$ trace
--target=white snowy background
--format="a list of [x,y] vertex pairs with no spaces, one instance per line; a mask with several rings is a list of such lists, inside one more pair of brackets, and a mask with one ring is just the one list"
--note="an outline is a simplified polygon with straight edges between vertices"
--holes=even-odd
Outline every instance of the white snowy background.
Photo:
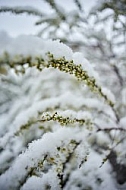
[[[16,16],[11,13],[3,13],[1,14],[0,15],[0,30],[2,30],[6,31],[12,36],[17,36],[21,34],[36,34],[36,33],[39,29],[39,28],[34,26],[34,22],[36,21],[36,18],[32,16],[28,16],[25,14]],[[40,10],[42,9],[42,12],[47,12],[51,13],[52,9],[50,9],[48,5],[44,2],[41,0],[4,0],[0,0],[0,6],[32,6]],[[72,0],[66,1],[68,0],[63,0],[65,1],[56,1],[59,3],[64,6],[67,11],[75,9],[75,5]],[[95,3],[96,0],[92,0],[88,1],[89,0],[85,0],[81,2],[85,5],[84,6],[85,13],[88,13],[91,8]]]

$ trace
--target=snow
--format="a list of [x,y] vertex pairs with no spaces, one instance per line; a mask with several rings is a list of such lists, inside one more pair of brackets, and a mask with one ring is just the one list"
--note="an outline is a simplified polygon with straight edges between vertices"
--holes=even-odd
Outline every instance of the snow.
[[120,126],[125,129],[126,129],[126,117],[124,117],[120,119]]
[[126,104],[126,88],[123,89],[121,95],[122,93],[122,102],[125,106]]
[[[19,15],[14,15],[6,13],[7,14],[4,13],[0,14],[0,29],[2,30],[9,31],[9,34],[14,37],[18,36],[21,34],[34,34],[38,33],[38,28],[40,31],[41,27],[40,25],[40,27],[36,26],[38,27],[33,26],[36,21],[37,16],[33,17],[31,14],[29,17],[25,14]],[[17,1],[18,0],[14,0],[8,1],[10,0],[3,0],[5,1],[0,1],[0,6],[7,6],[14,7],[19,6],[24,7],[28,7],[28,8],[32,6],[33,7],[39,11],[41,9],[40,14],[48,15],[45,17],[51,17],[54,12],[46,1],[38,0],[34,4],[34,0],[27,1],[27,4],[25,0]],[[68,0],[70,1],[64,0],[66,1],[55,1],[60,5],[58,6],[64,7],[64,9],[67,13],[68,15],[72,15],[69,13],[77,9],[76,8],[74,1]],[[83,1],[80,3],[84,6],[84,10],[87,15],[89,11],[91,7],[92,6],[93,6],[95,2],[94,0],[90,0],[90,2],[87,0]],[[39,19],[40,20],[41,16]]]
[[[50,156],[54,154],[56,151],[56,147],[61,146],[62,142],[62,140],[67,142],[71,141],[69,140],[74,137],[74,129],[72,133],[70,129],[62,128],[55,133],[48,133],[43,136],[43,138],[33,142],[30,144],[28,150],[24,153],[21,154],[16,160],[14,166],[7,171],[6,173],[1,176],[0,181],[0,186],[4,188],[2,189],[5,190],[11,188],[12,183],[13,184],[13,188],[17,188],[19,185],[19,181],[21,181],[23,177],[24,176],[25,176],[27,171],[26,168],[29,168],[36,167],[39,160],[43,158],[46,154]],[[7,183],[6,184],[6,179],[9,182]],[[17,177],[17,173],[18,171],[18,175]],[[17,179],[15,182],[15,178]]]
[[[82,189],[86,188],[99,189],[117,190],[115,177],[109,161],[99,168],[104,158],[108,153],[108,150],[101,149],[100,147],[111,147],[112,138],[112,134],[103,133],[104,128],[112,128],[125,127],[126,120],[123,116],[119,123],[116,122],[115,114],[110,106],[89,91],[78,81],[74,77],[62,72],[57,69],[50,68],[46,68],[41,72],[34,68],[27,68],[26,64],[26,74],[16,75],[12,70],[6,75],[0,75],[0,89],[2,93],[2,97],[0,100],[2,105],[6,102],[5,109],[0,109],[1,113],[0,118],[1,122],[0,133],[0,150],[1,148],[0,163],[2,164],[0,180],[0,187],[2,190],[15,189],[28,190],[44,188],[48,185],[53,189],[60,189],[60,181],[58,174],[64,173],[64,176],[70,175],[64,190],[71,189],[80,189],[77,186],[81,185]],[[73,53],[69,47],[57,40],[44,40],[38,37],[30,35],[22,35],[16,38],[12,38],[2,31],[0,34],[0,57],[2,57],[4,52],[8,52],[13,61],[16,55],[32,56],[33,60],[37,56],[44,57],[45,61],[47,58],[46,53],[49,52],[53,54],[55,58],[60,58],[64,56],[68,61],[73,60],[75,65],[82,64],[82,69],[86,70],[90,77],[95,77],[96,81],[100,79],[91,64],[85,59],[81,53]],[[92,123],[93,130],[89,130],[87,124],[81,125],[77,123],[62,126],[56,121],[45,122],[40,121],[43,115],[46,116],[46,113],[54,114],[55,112],[65,118],[70,117],[70,119],[89,119]],[[104,92],[111,100],[116,102],[114,96],[111,91],[101,86]],[[114,144],[120,137],[119,133],[117,133]],[[102,134],[97,131],[97,125],[102,130]],[[122,151],[120,146],[117,147],[118,152]],[[121,144],[125,150],[125,142]],[[124,160],[124,151],[121,156]],[[126,163],[120,159],[120,163]],[[38,166],[42,162],[42,167]],[[95,150],[98,146],[99,151]],[[125,93],[124,90],[123,98]],[[34,171],[36,176],[34,176]]]
[[85,58],[84,58],[83,54],[79,52],[75,52],[73,56],[74,63],[77,65],[81,64],[83,69],[86,70],[90,77],[91,76],[92,76],[97,79],[98,82],[99,79],[98,74],[94,71],[93,64],[92,66],[90,62],[89,64],[89,61]]
[[61,189],[58,183],[58,180],[57,175],[55,171],[49,171],[49,172],[45,174],[44,172],[42,175],[42,177],[39,177],[33,176],[29,179],[28,180],[21,189],[22,190],[35,190],[46,189],[48,185],[49,188],[50,186],[52,190],[59,190]]
[[[99,168],[99,164],[97,164],[101,162],[101,157],[97,154],[94,152],[92,152],[88,157],[88,159],[81,168],[73,172],[71,176],[69,177],[71,178],[69,183],[67,185],[66,190],[71,189],[69,188],[76,189],[85,188],[85,186],[94,190],[106,189],[107,188],[109,190],[115,190],[116,188],[114,183],[113,178],[111,175],[111,169],[108,163],[106,163],[102,168]],[[101,182],[99,181],[96,182],[95,180],[101,180]],[[92,172],[89,171],[91,170]],[[78,185],[79,187],[76,186]]]
[[6,33],[2,32],[0,32],[0,39],[1,41],[5,41],[5,43],[1,43],[0,46],[0,55],[2,55],[5,51],[9,53],[12,56],[19,55],[30,56],[28,55],[37,56],[45,56],[46,53],[51,52],[53,55],[54,53],[55,58],[59,58],[65,56],[66,59],[71,60],[72,58],[72,51],[69,47],[64,44],[59,42],[59,40],[54,41],[50,40],[46,40],[46,41],[38,37],[31,35],[22,35],[12,40],[12,38],[8,36],[7,35]]
[[114,104],[116,102],[114,94],[108,89],[104,87],[103,89],[102,87],[102,91]]

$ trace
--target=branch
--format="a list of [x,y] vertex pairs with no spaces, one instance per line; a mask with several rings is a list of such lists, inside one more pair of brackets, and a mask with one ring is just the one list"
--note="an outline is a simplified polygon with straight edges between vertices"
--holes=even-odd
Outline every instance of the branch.
[[105,101],[110,107],[114,109],[114,104],[102,91],[101,87],[97,85],[95,78],[89,76],[87,71],[83,70],[81,64],[79,65],[74,64],[73,60],[68,61],[63,57],[57,59],[49,52],[46,54],[48,58],[48,61],[46,61],[42,58],[40,57],[35,57],[34,60],[34,62],[30,56],[25,57],[20,55],[18,55],[16,56],[16,60],[10,59],[10,57],[8,53],[6,53],[1,57],[0,58],[0,64],[3,65],[5,64],[9,66],[14,69],[15,69],[15,72],[18,73],[17,66],[19,66],[21,67],[19,71],[19,72],[24,73],[25,71],[24,65],[27,63],[30,66],[28,67],[32,67],[35,66],[38,70],[42,71],[43,68],[47,68],[51,67],[57,69],[58,69],[63,72],[68,73],[71,75],[74,75],[78,80],[83,82],[89,87],[92,92],[96,93],[102,97],[103,97]]
[[114,70],[119,80],[120,85],[123,86],[123,79],[121,75],[120,74],[118,67],[115,65],[111,65],[113,66],[113,70]]
[[6,12],[10,12],[14,14],[20,14],[27,13],[28,15],[32,15],[41,17],[46,16],[44,14],[37,9],[34,8],[29,6],[21,7],[17,6],[13,7],[2,6],[1,8],[0,6],[0,13]]
[[62,125],[73,124],[77,122],[78,123],[82,125],[84,124],[87,125],[91,125],[92,124],[90,120],[88,118],[87,120],[83,119],[76,119],[78,118],[71,119],[68,117],[64,117],[60,115],[59,116],[57,112],[56,112],[52,115],[51,115],[47,113],[44,113],[47,115],[43,115],[41,120],[39,120],[37,121],[43,122],[48,121],[52,121],[50,120],[56,121]]
[[61,19],[62,20],[66,20],[66,18],[64,14],[63,13],[63,9],[61,13],[61,11],[59,7],[58,8],[59,4],[57,7],[57,5],[54,0],[46,0],[46,1],[52,8],[53,9],[55,10],[58,15]]
[[79,0],[74,0],[75,3],[80,11],[84,10],[83,9],[81,3],[80,4]]
[[114,130],[118,131],[116,130],[120,131],[126,131],[126,129],[120,127],[118,128],[110,127],[112,128],[105,128],[101,129],[103,128],[99,128],[98,127],[97,132],[102,131],[109,132],[113,130]]
[[114,171],[115,171],[116,175],[116,178],[119,184],[124,184],[126,181],[126,166],[123,164],[118,163],[117,160],[117,153],[116,152],[112,150],[108,156],[108,159],[112,166]]

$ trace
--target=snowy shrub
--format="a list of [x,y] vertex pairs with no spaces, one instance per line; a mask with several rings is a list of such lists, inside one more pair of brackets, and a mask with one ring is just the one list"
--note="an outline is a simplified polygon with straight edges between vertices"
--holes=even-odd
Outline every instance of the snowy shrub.
[[[53,0],[46,0],[46,4],[52,8],[52,12],[46,12],[30,6],[0,7],[0,12],[11,12],[17,14],[25,13],[36,16],[37,20],[35,24],[42,27],[36,36],[30,35],[22,35],[16,38],[12,38],[6,32],[0,32],[0,190],[45,190],[49,189],[54,190],[114,190],[126,189],[126,81],[125,24],[124,20],[125,14],[125,2],[113,0],[102,1],[95,6],[86,18],[81,1],[75,0],[68,3],[74,2],[74,10],[67,11],[63,5]],[[111,9],[110,14],[102,14],[100,13],[108,8]],[[111,23],[109,27],[108,20]]]
[[[116,103],[114,99],[114,95],[109,91],[101,86],[99,77],[88,62],[83,57],[80,53],[73,53],[71,49],[58,41],[44,40],[34,36],[21,36],[15,39],[10,38],[8,35],[2,32],[0,36],[2,42],[0,52],[0,66],[6,70],[6,75],[1,74],[0,78],[1,106],[1,112],[0,119],[1,123],[0,132],[0,162],[1,166],[0,171],[0,187],[3,189],[92,189],[116,189],[116,183],[115,176],[109,162],[104,162],[108,160],[111,152],[117,150],[119,154],[121,149],[118,145],[121,139],[121,146],[125,149],[126,144],[123,138],[121,131],[125,131],[125,127],[117,125],[118,120],[115,108]],[[121,153],[122,161],[126,153]]]

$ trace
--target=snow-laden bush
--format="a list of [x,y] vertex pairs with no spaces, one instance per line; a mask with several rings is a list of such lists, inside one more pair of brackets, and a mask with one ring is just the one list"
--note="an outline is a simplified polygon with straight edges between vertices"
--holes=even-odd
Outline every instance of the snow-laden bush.
[[[114,163],[120,162],[124,165],[126,164],[125,153],[126,148],[125,135],[125,117],[119,122],[116,110],[116,101],[111,91],[103,87],[100,78],[91,65],[80,53],[73,53],[69,47],[58,41],[46,40],[46,41],[34,36],[21,36],[15,39],[2,32],[0,35],[0,69],[1,73],[0,78],[0,189],[5,190],[18,189],[25,190],[50,189],[54,190],[62,189],[66,190],[70,189],[75,190],[75,189],[98,190],[104,189],[113,190],[120,188],[117,181],[121,182],[118,178],[118,173],[122,181],[122,176],[112,167],[113,155],[115,152],[119,155],[118,160],[114,156]],[[125,183],[121,188],[125,188]]]

